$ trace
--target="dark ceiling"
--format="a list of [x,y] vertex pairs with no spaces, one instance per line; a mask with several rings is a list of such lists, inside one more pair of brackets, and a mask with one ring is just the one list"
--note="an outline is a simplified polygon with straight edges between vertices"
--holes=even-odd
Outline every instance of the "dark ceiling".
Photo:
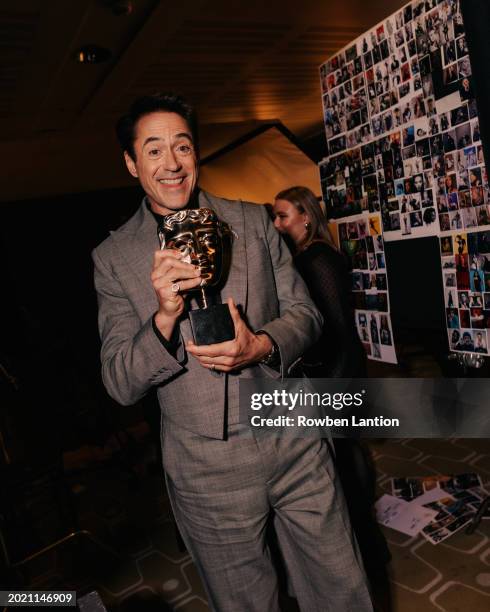
[[[185,94],[199,109],[203,157],[213,152],[265,121],[279,120],[300,139],[308,138],[323,129],[318,67],[325,59],[404,4],[403,0],[311,0],[281,1],[195,0],[180,2],[149,0],[116,1],[112,0],[2,0],[0,4],[0,108],[2,171],[0,181],[0,200],[9,201],[63,193],[81,192],[133,184],[121,162],[113,132],[114,121],[136,96],[158,90],[173,90]],[[97,45],[111,50],[110,60],[92,65],[76,63],[77,50],[84,45]]]

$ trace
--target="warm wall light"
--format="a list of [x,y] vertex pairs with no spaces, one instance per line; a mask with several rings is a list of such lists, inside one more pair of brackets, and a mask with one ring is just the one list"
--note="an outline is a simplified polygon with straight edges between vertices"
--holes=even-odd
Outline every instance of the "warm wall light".
[[101,0],[101,2],[106,8],[110,9],[115,16],[127,16],[131,14],[133,10],[133,3],[129,0]]
[[133,6],[131,2],[127,0],[117,0],[112,3],[112,10],[115,16],[125,16],[130,15],[133,9]]
[[75,58],[78,63],[87,64],[96,64],[101,63],[107,61],[112,57],[112,53],[109,49],[95,45],[85,45],[78,49],[76,53]]

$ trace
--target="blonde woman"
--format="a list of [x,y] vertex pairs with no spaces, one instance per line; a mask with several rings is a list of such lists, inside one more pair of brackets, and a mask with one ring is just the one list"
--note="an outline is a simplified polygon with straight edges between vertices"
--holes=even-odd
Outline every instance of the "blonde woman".
[[[324,319],[323,333],[319,341],[307,351],[303,358],[304,371],[307,376],[314,378],[327,378],[334,377],[349,378],[366,376],[366,355],[358,335],[350,301],[351,283],[344,257],[336,248],[329,233],[326,219],[314,194],[306,187],[296,186],[277,193],[273,206],[275,226],[290,242],[294,257],[294,261],[310,292],[312,298]],[[368,577],[373,591],[382,600],[386,601],[389,592],[386,565],[391,556],[384,538],[373,518],[372,509],[375,498],[375,475],[368,452],[358,440],[346,438],[336,438],[334,442],[336,454],[336,465],[345,495],[350,517],[359,545]]]
[[317,307],[323,315],[324,321],[323,336],[304,356],[305,373],[311,377],[365,377],[366,356],[356,329],[351,302],[350,279],[344,257],[335,247],[329,232],[327,222],[316,197],[311,190],[305,187],[296,186],[277,193],[273,206],[275,228],[287,237],[292,245],[295,264],[304,280]]

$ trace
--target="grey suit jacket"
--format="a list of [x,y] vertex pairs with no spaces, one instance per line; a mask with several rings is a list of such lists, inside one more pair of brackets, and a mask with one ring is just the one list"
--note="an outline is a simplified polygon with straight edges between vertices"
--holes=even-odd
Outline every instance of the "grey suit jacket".
[[237,401],[238,384],[228,384],[238,377],[269,376],[284,376],[320,334],[322,321],[302,280],[294,269],[289,252],[271,222],[264,207],[259,205],[221,199],[201,191],[199,195],[199,206],[212,208],[221,219],[231,225],[237,236],[234,240],[230,272],[221,293],[224,302],[229,295],[241,306],[249,327],[254,331],[265,330],[279,346],[281,361],[280,374],[265,366],[252,366],[231,377],[205,369],[185,351],[184,342],[193,337],[187,317],[180,321],[180,345],[175,357],[170,354],[156,336],[152,326],[152,317],[159,305],[150,280],[154,251],[159,248],[156,222],[144,201],[134,216],[93,251],[95,278],[99,307],[99,329],[102,340],[101,358],[103,380],[109,394],[120,404],[129,405],[140,399],[151,387],[156,386],[162,414],[182,427],[200,435],[220,439],[225,435],[225,402]]

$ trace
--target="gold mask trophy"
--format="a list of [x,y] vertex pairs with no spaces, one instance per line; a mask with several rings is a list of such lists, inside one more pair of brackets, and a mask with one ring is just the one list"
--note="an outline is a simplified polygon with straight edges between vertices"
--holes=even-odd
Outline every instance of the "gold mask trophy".
[[164,216],[159,225],[158,231],[161,247],[176,249],[184,254],[183,260],[200,268],[202,280],[201,286],[191,291],[200,291],[202,307],[188,312],[194,338],[196,344],[212,344],[234,339],[235,335],[234,327],[228,305],[220,303],[208,303],[219,296],[219,289],[225,282],[229,269],[231,258],[232,230],[227,224],[219,219],[213,210],[205,208],[183,210]]

